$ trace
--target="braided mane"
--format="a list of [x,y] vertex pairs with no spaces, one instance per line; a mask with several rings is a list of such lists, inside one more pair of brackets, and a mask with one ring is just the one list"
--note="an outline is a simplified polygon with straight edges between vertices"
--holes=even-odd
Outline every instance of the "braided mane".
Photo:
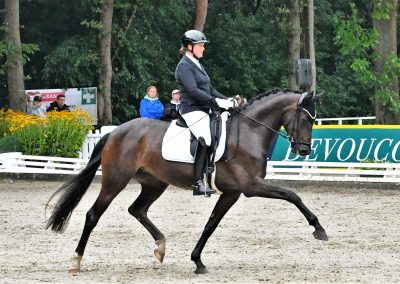
[[272,90],[266,91],[251,98],[247,103],[234,108],[230,110],[229,111],[230,114],[229,119],[236,115],[240,112],[245,109],[249,106],[253,104],[253,103],[271,95],[282,93],[291,92],[296,93],[300,91],[294,91],[287,89],[283,89],[285,90]]

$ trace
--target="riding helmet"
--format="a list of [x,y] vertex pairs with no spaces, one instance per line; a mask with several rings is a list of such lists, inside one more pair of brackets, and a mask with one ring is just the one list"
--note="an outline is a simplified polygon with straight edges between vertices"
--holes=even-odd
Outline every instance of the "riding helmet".
[[208,41],[203,33],[197,30],[187,30],[183,35],[181,39],[181,43],[183,47],[187,48],[189,43],[190,44],[202,43],[206,43],[210,42]]

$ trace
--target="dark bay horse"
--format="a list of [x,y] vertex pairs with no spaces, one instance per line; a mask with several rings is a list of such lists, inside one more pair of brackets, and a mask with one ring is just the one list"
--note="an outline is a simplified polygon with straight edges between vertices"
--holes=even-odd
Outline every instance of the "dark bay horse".
[[[102,175],[101,190],[97,199],[92,207],[87,213],[83,232],[75,252],[74,263],[70,271],[74,273],[80,271],[80,262],[90,235],[101,217],[112,201],[127,185],[132,178],[141,184],[141,193],[127,210],[133,216],[149,231],[156,243],[155,255],[161,263],[165,254],[165,237],[149,219],[147,215],[148,209],[163,193],[169,184],[182,188],[189,189],[193,178],[193,164],[168,161],[162,158],[161,151],[163,136],[170,123],[144,118],[140,118],[129,121],[103,137],[96,146],[87,165],[82,171],[65,182],[51,197],[47,205],[56,195],[60,195],[46,226],[54,231],[61,232],[67,227],[70,216],[91,183],[99,166],[102,166]],[[288,136],[293,151],[302,156],[310,154],[311,145],[311,135],[316,113],[315,106],[315,96],[311,93],[302,94],[285,91],[262,94],[252,99],[246,104],[232,110],[227,126],[228,130],[225,158],[216,163],[216,176],[215,183],[221,194],[199,240],[190,257],[196,264],[196,273],[206,273],[207,269],[201,261],[201,253],[207,241],[217,227],[220,221],[242,194],[248,197],[261,197],[287,200],[296,206],[315,230],[313,234],[316,239],[324,240],[328,239],[324,229],[320,224],[317,218],[303,203],[297,194],[287,189],[271,185],[264,180],[266,173],[267,155],[271,142],[276,134]],[[288,133],[280,132],[281,125]]]

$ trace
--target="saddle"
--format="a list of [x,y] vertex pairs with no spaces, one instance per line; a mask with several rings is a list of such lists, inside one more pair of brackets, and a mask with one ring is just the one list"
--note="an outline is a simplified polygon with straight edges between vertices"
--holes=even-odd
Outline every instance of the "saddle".
[[[178,119],[172,121],[164,136],[162,146],[162,155],[165,160],[189,163],[194,163],[194,157],[197,145],[197,140],[193,134],[191,133],[184,120],[178,116]],[[223,155],[225,150],[226,132],[226,121],[228,120],[229,112],[224,112],[221,114],[210,114],[210,127],[212,139],[211,145],[209,148],[209,165],[214,165]]]

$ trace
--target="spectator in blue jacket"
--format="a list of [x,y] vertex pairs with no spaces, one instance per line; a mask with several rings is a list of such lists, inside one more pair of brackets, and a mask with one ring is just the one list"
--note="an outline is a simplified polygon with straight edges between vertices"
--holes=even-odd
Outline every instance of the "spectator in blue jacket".
[[139,112],[141,117],[145,117],[155,119],[162,119],[164,112],[164,107],[160,100],[158,99],[157,92],[157,88],[154,86],[149,86],[147,89],[147,95],[141,100],[140,105]]

